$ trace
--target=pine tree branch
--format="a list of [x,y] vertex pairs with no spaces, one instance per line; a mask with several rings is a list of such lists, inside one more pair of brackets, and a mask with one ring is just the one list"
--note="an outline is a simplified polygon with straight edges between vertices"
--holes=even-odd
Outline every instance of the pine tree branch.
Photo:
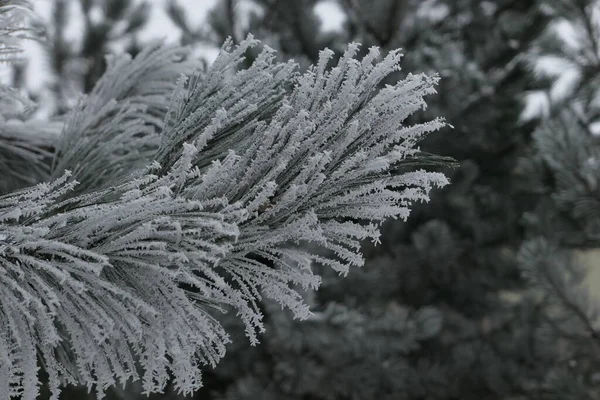
[[[378,90],[380,82],[399,68],[399,52],[392,52],[379,62],[375,47],[361,60],[355,60],[359,45],[351,44],[335,68],[326,67],[333,52],[321,51],[318,64],[299,76],[294,63],[278,63],[273,50],[265,47],[249,68],[236,71],[248,49],[259,43],[250,37],[235,47],[228,41],[212,66],[176,83],[147,77],[170,77],[178,49],[152,47],[133,60],[116,60],[103,79],[69,116],[56,155],[51,182],[0,197],[0,306],[5,310],[0,325],[0,358],[9,383],[0,393],[19,394],[26,400],[34,399],[37,393],[36,352],[41,354],[55,400],[62,380],[94,386],[100,398],[107,387],[130,380],[141,380],[145,394],[161,391],[172,373],[176,389],[187,395],[201,387],[200,367],[217,364],[230,337],[208,310],[233,309],[245,324],[247,336],[254,345],[264,328],[258,303],[265,296],[292,310],[299,319],[310,315],[297,286],[317,288],[321,279],[313,271],[313,264],[321,263],[345,275],[350,266],[362,266],[361,240],[379,241],[379,224],[389,218],[407,218],[414,202],[429,200],[430,189],[448,184],[445,175],[421,170],[399,173],[393,168],[420,154],[415,145],[426,135],[445,126],[441,119],[407,127],[403,120],[425,106],[424,97],[435,92],[436,77],[414,75]],[[166,112],[159,134],[144,129],[158,125],[151,109]],[[307,242],[332,250],[332,256],[322,256],[303,246]],[[156,138],[160,140],[154,151],[141,151],[138,158],[129,156]],[[162,97],[168,89],[174,90],[170,104]],[[424,155],[435,163],[445,160]]]

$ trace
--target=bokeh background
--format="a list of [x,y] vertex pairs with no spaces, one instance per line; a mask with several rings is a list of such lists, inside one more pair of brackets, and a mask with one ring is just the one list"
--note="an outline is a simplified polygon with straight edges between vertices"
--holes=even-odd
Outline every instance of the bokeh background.
[[[343,278],[326,269],[321,290],[306,294],[315,315],[307,321],[293,321],[290,314],[269,303],[263,304],[267,329],[259,345],[251,348],[234,316],[220,316],[232,332],[233,342],[220,366],[203,372],[204,386],[194,399],[264,400],[275,399],[314,400],[362,399],[453,400],[600,400],[600,185],[600,4],[594,0],[325,0],[35,0],[37,38],[25,43],[27,57],[22,64],[2,68],[0,78],[32,98],[31,118],[57,120],[74,106],[79,94],[89,92],[104,71],[106,54],[128,52],[134,55],[150,41],[160,40],[192,46],[200,68],[208,68],[227,36],[239,43],[249,32],[277,51],[282,59],[295,58],[304,69],[316,61],[320,50],[327,47],[340,54],[349,42],[361,42],[363,51],[378,45],[384,54],[399,47],[405,52],[403,68],[394,79],[413,73],[439,74],[438,95],[429,97],[427,110],[411,118],[416,122],[443,115],[453,127],[432,135],[423,142],[422,150],[455,158],[461,166],[445,170],[453,184],[433,194],[431,203],[417,207],[407,222],[391,221],[385,225],[381,246],[364,245],[367,264]],[[136,384],[110,389],[109,399],[143,399]],[[94,399],[85,388],[67,388],[61,397],[65,399]],[[170,390],[151,399],[178,399],[182,397]]]

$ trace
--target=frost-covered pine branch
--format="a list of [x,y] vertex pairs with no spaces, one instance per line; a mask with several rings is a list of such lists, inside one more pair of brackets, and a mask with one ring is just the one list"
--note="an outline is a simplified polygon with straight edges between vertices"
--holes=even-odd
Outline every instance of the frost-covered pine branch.
[[[107,62],[111,72],[104,75],[94,88],[89,101],[80,102],[66,118],[58,116],[49,121],[31,118],[36,105],[21,92],[5,85],[0,85],[0,166],[4,175],[0,183],[0,194],[59,177],[64,171],[64,164],[70,162],[74,169],[84,168],[76,165],[76,157],[87,157],[88,164],[92,159],[89,154],[82,153],[83,142],[94,154],[94,161],[103,164],[104,174],[93,176],[97,170],[96,166],[87,164],[84,169],[94,178],[86,179],[79,173],[80,185],[74,190],[78,192],[90,187],[98,187],[147,164],[152,158],[160,141],[157,135],[169,103],[169,98],[176,86],[176,78],[182,74],[191,74],[199,65],[192,59],[189,47],[162,47],[159,42],[148,45],[133,61],[129,56],[115,57],[107,56]],[[0,60],[4,51],[16,55],[21,53],[20,40],[27,38],[22,32],[33,32],[24,22],[31,13],[29,2],[18,0],[7,2],[0,10]],[[121,150],[108,154],[101,151],[106,148],[112,148],[107,142],[105,146],[99,146],[99,140],[118,142]],[[106,132],[107,123],[113,123],[120,120],[119,129]],[[13,63],[19,58],[6,56],[6,61]],[[58,152],[52,165],[52,155]],[[106,168],[109,163],[113,168]]]
[[[214,366],[223,357],[229,337],[211,310],[234,310],[245,324],[247,335],[253,345],[264,328],[258,302],[265,296],[292,310],[296,318],[306,318],[311,314],[295,287],[318,287],[320,280],[311,267],[318,262],[346,275],[349,267],[364,264],[359,245],[363,239],[379,240],[379,224],[389,218],[407,218],[414,201],[427,201],[431,189],[449,183],[443,174],[410,169],[419,158],[418,141],[445,124],[440,119],[417,125],[405,125],[405,118],[425,106],[424,96],[433,93],[437,78],[410,74],[406,79],[379,89],[382,80],[399,69],[400,53],[393,51],[379,62],[379,51],[373,47],[362,60],[355,59],[359,45],[351,44],[336,66],[327,68],[332,52],[321,51],[319,63],[300,75],[293,62],[277,63],[273,50],[265,47],[249,68],[237,70],[247,50],[260,43],[250,37],[235,47],[228,41],[210,69],[179,78],[167,109],[161,98],[171,83],[144,86],[145,74],[156,63],[183,50],[151,48],[133,60],[114,60],[100,84],[70,115],[55,154],[50,182],[0,196],[0,369],[0,393],[34,400],[38,391],[37,356],[43,361],[55,400],[63,383],[84,384],[102,394],[108,386],[140,379],[145,393],[160,392],[172,375],[177,390],[189,394],[202,386],[200,368],[205,365]],[[331,257],[312,251],[307,243],[331,250]],[[155,119],[163,111],[162,123]]]
[[61,136],[57,142],[51,173],[53,179],[60,177],[66,169],[70,169],[80,183],[75,189],[76,193],[102,188],[146,165],[152,161],[160,143],[159,132],[162,128],[164,116],[168,109],[170,96],[177,87],[177,77],[183,74],[191,74],[196,64],[190,56],[189,48],[183,47],[162,47],[159,42],[147,46],[134,60],[128,54],[120,57],[107,56],[107,70],[87,98],[83,98],[66,118]]

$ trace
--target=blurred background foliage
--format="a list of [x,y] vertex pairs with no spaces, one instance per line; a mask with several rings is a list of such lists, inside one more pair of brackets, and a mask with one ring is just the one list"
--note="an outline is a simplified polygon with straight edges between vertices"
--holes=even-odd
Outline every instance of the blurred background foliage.
[[[27,63],[13,68],[9,80],[46,108],[40,112],[60,116],[73,107],[77,92],[89,92],[104,70],[106,53],[126,51],[135,55],[144,44],[141,38],[153,10],[161,7],[180,43],[197,47],[199,56],[210,62],[211,54],[228,36],[237,42],[251,32],[285,59],[294,58],[306,69],[326,46],[339,53],[352,41],[361,42],[363,51],[378,45],[383,53],[401,47],[405,54],[402,74],[423,72],[442,76],[437,95],[429,98],[427,110],[415,118],[424,120],[443,115],[454,128],[428,137],[421,149],[456,158],[461,166],[448,172],[453,185],[434,195],[431,203],[416,209],[407,223],[392,221],[385,225],[381,246],[364,245],[368,263],[343,279],[326,269],[321,290],[307,294],[315,316],[301,323],[271,304],[264,305],[267,330],[259,346],[250,347],[234,318],[224,317],[235,337],[225,359],[216,369],[203,372],[205,387],[193,397],[199,399],[292,399],[303,400],[364,399],[451,400],[591,400],[600,398],[600,119],[600,4],[592,0],[199,0],[190,7],[211,7],[204,21],[194,21],[181,1],[87,0],[39,0],[51,3],[49,17],[39,23],[46,35],[41,46],[50,77],[34,90],[28,84]],[[112,390],[111,399],[138,399],[136,384]],[[70,388],[61,396],[66,399],[92,398],[85,389]],[[335,29],[324,29],[324,21],[334,11],[344,22]],[[68,38],[64,30],[77,18],[76,34]],[[150,398],[178,399],[176,392]]]

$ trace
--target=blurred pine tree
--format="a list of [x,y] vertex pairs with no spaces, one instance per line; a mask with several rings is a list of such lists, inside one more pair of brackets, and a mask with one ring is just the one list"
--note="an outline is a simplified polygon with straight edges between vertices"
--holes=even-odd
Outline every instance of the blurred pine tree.
[[[106,69],[105,55],[118,50],[127,52],[135,56],[140,50],[139,33],[148,21],[151,5],[148,1],[126,0],[50,0],[43,3],[50,11],[48,21],[38,19],[35,24],[44,31],[45,40],[41,49],[44,53],[43,57],[50,68],[46,73],[51,74],[49,89],[53,99],[53,114],[64,114],[74,106],[79,93],[89,93]],[[21,76],[20,67],[16,66],[14,86],[23,86],[24,82]],[[33,93],[34,98],[39,98],[40,93]]]
[[[352,39],[363,44],[363,51],[374,44],[388,50],[401,47],[407,54],[403,66],[406,71],[439,71],[442,78],[438,95],[428,106],[427,112],[415,118],[444,114],[455,129],[447,135],[433,135],[423,143],[423,150],[456,158],[462,166],[450,174],[453,184],[425,207],[415,209],[408,223],[387,223],[380,246],[365,245],[370,256],[363,270],[353,270],[345,281],[325,272],[324,286],[314,295],[315,318],[308,322],[284,323],[277,309],[270,309],[266,335],[260,348],[234,348],[203,390],[205,397],[229,399],[482,399],[505,400],[528,399],[593,399],[598,397],[600,358],[596,342],[596,306],[581,283],[586,274],[570,253],[598,247],[598,141],[592,134],[598,111],[599,14],[591,0],[427,0],[336,0],[347,21],[340,32],[319,31],[313,2],[294,2],[297,11],[285,1],[260,1],[258,10],[246,22],[235,22],[235,6],[245,1],[220,1],[211,21],[218,38],[250,30],[290,57],[311,60],[320,46],[335,47]],[[535,63],[546,55],[559,57],[579,67],[579,79],[536,73]],[[549,93],[551,107],[535,117],[553,117],[549,122],[522,117],[534,93]],[[555,31],[574,25],[582,36],[576,36],[577,50],[567,47]],[[414,332],[420,326],[430,326],[424,336]],[[308,39],[297,26],[310,27]],[[559,93],[561,83],[567,95]]]

